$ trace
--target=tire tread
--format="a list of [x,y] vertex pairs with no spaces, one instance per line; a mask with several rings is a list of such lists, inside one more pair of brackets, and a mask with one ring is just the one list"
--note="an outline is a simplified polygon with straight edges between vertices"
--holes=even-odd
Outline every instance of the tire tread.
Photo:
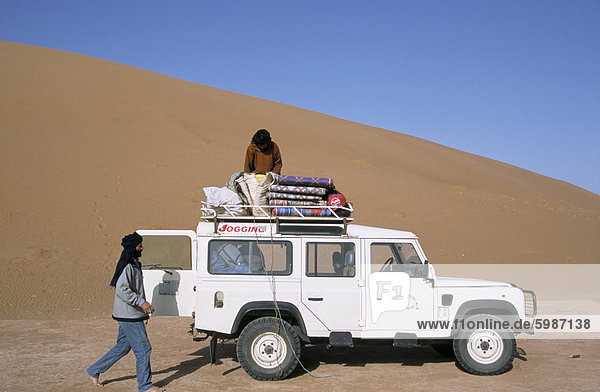
[[[516,341],[511,332],[510,336],[504,337],[502,339],[506,349],[511,351],[509,357],[501,367],[493,370],[483,370],[472,365],[469,362],[466,358],[467,356],[467,350],[462,348],[463,341],[467,341],[468,339],[455,338],[453,342],[453,347],[455,355],[456,361],[462,369],[471,374],[483,376],[502,374],[512,369],[512,364],[516,354]],[[490,317],[495,317],[497,316],[484,314],[477,316]],[[505,346],[510,345],[510,348]]]
[[[244,327],[239,337],[236,350],[239,363],[247,374],[253,378],[260,381],[274,381],[284,379],[297,367],[298,361],[295,357],[300,355],[301,346],[299,337],[293,328],[288,322],[272,317],[262,317],[254,320]],[[251,343],[252,335],[261,330],[270,330],[274,333],[278,328],[285,328],[287,335],[283,333],[280,335],[286,343],[290,352],[291,358],[288,364],[280,367],[278,372],[272,375],[268,375],[253,367],[254,362],[251,357],[249,359],[244,349],[244,345]],[[295,356],[290,350],[293,350],[296,354]],[[289,347],[291,343],[294,347]],[[279,322],[279,327],[276,326]],[[291,341],[288,341],[288,336]]]

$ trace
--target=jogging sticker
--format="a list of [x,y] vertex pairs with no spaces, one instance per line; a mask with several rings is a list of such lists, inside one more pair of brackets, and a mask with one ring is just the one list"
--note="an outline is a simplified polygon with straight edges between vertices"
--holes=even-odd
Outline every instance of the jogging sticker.
[[268,225],[235,225],[224,223],[226,224],[220,224],[218,231],[221,234],[249,235],[253,235],[268,234]]

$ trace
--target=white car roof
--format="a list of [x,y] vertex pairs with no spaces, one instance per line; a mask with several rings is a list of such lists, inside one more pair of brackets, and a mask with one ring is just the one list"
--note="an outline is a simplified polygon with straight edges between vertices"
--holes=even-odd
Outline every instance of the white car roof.
[[355,236],[361,238],[396,238],[415,239],[418,237],[412,232],[398,230],[381,228],[377,227],[361,225],[349,224],[348,227],[348,235]]

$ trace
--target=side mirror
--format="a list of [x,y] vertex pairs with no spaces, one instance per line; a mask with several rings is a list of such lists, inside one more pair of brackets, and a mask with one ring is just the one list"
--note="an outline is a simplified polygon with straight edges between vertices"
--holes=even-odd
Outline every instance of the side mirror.
[[429,271],[430,269],[428,264],[426,261],[426,263],[420,266],[419,271],[419,277],[424,278],[428,278],[429,276]]
[[414,264],[409,266],[408,267],[408,272],[410,277],[417,278],[428,278],[429,274],[429,265],[425,264]]

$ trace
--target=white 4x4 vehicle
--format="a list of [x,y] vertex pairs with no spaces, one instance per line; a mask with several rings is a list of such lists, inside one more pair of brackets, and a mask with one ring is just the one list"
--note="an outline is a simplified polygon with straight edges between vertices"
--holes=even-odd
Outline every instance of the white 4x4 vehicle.
[[396,346],[431,344],[440,353],[454,355],[462,368],[471,373],[481,375],[501,374],[511,368],[516,349],[514,321],[534,316],[536,307],[535,295],[512,284],[479,280],[437,277],[413,233],[347,223],[352,219],[291,218],[272,220],[247,217],[243,218],[217,218],[199,223],[196,231],[162,230],[137,230],[144,238],[144,281],[147,298],[154,306],[156,315],[194,316],[193,332],[211,338],[211,358],[213,362],[216,339],[237,339],[237,354],[240,364],[249,375],[258,380],[274,380],[284,378],[296,369],[304,344],[325,344],[329,346],[347,346],[384,340]]

